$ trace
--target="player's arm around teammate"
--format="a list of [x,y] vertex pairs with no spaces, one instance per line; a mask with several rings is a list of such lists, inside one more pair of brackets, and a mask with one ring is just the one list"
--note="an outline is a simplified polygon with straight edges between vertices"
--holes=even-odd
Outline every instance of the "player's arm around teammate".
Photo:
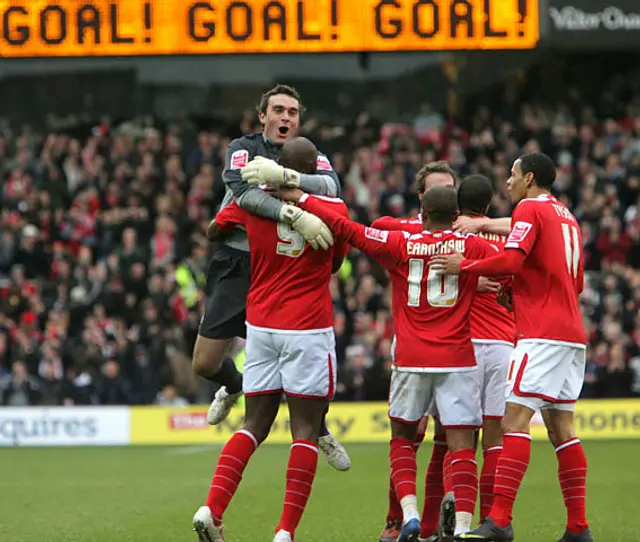
[[568,209],[549,193],[555,178],[555,166],[548,156],[536,153],[522,156],[514,162],[507,185],[512,201],[517,204],[513,214],[514,226],[502,254],[485,260],[462,260],[457,256],[439,257],[432,263],[446,273],[515,275],[512,285],[513,306],[519,338],[509,369],[507,406],[503,421],[504,443],[496,474],[495,495],[489,520],[468,535],[468,539],[504,542],[513,540],[512,517],[513,504],[529,464],[531,451],[530,422],[536,410],[541,408],[550,440],[556,449],[559,479],[567,510],[567,525],[560,542],[592,542],[593,538],[587,522],[585,508],[587,463],[580,441],[576,436],[573,420],[573,412],[583,384],[585,361],[585,337],[578,297],[583,285],[583,257],[579,225]]
[[[480,477],[480,514],[481,522],[489,514],[493,501],[495,474],[498,459],[502,450],[503,438],[501,423],[505,408],[505,385],[516,336],[515,322],[511,313],[498,303],[497,291],[477,295],[473,302],[470,321],[472,342],[478,367],[483,413],[482,439],[483,459],[482,471]],[[486,176],[473,174],[464,178],[458,187],[458,199],[461,217],[473,222],[481,221],[485,218],[494,193],[492,184]],[[477,235],[486,240],[498,250],[503,251],[507,236],[483,233]],[[512,278],[495,283],[502,289]]]
[[[194,527],[204,541],[220,542],[223,516],[242,476],[242,472],[256,449],[267,436],[278,411],[283,391],[287,397],[294,443],[291,448],[287,473],[285,501],[280,522],[276,530],[274,542],[291,542],[309,497],[317,465],[320,431],[323,416],[336,387],[336,367],[335,340],[332,327],[333,313],[329,284],[334,259],[344,255],[345,246],[338,241],[330,252],[310,250],[299,233],[294,235],[281,224],[249,213],[233,203],[217,214],[216,221],[223,231],[241,225],[246,229],[251,252],[251,285],[247,301],[247,334],[245,371],[243,387],[246,397],[244,427],[230,439],[221,453],[206,504],[194,516]],[[283,158],[289,150],[300,155],[303,147],[315,149],[312,143],[302,138],[294,138],[282,150]],[[339,200],[332,198],[322,203],[347,216],[346,206]],[[298,207],[288,206],[301,213]]]
[[[227,235],[212,257],[207,278],[205,308],[193,353],[192,366],[197,374],[221,385],[207,415],[210,424],[218,423],[225,418],[242,391],[242,378],[228,352],[234,337],[245,337],[245,306],[249,283],[250,262],[249,249],[244,231],[237,228]],[[262,134],[251,134],[232,141],[226,153],[225,167],[222,177],[227,189],[223,203],[223,208],[235,200],[240,207],[254,214],[289,224],[315,248],[326,248],[333,243],[331,233],[320,220],[307,213],[294,217],[284,213],[282,202],[257,187],[242,181],[241,169],[255,156],[278,158],[281,146],[295,135],[299,125],[302,108],[300,97],[293,87],[278,85],[262,96],[258,109],[263,130]],[[327,191],[337,191],[338,183],[328,187],[332,175],[328,174]]]
[[477,288],[477,279],[441,284],[426,272],[426,262],[445,245],[448,250],[469,250],[471,255],[495,250],[478,238],[467,239],[450,231],[457,212],[457,198],[454,188],[440,186],[429,189],[422,199],[423,232],[412,236],[403,231],[383,231],[365,227],[322,209],[317,199],[295,192],[286,195],[305,209],[318,215],[329,225],[336,236],[345,238],[349,243],[376,259],[390,271],[392,279],[393,302],[397,339],[394,357],[396,367],[392,376],[389,413],[392,431],[390,458],[395,491],[402,507],[404,523],[398,541],[414,540],[421,532],[416,495],[416,459],[414,445],[418,424],[433,399],[442,418],[452,456],[453,488],[459,508],[454,518],[449,510],[442,534],[452,538],[454,529],[469,529],[477,496],[477,470],[474,447],[474,432],[481,424],[481,407],[475,360],[467,322],[472,300]]
[[477,234],[482,232],[508,236],[511,230],[511,217],[494,218],[484,217],[475,218],[477,217],[460,216],[454,225],[454,230],[464,234],[471,233]]

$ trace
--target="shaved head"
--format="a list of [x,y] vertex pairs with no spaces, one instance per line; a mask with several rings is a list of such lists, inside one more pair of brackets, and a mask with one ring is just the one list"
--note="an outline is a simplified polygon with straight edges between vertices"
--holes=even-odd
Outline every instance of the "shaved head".
[[315,174],[317,170],[317,149],[313,143],[308,139],[304,137],[295,137],[284,144],[282,148],[279,163],[284,167],[292,169],[301,173],[310,174]]
[[451,225],[457,217],[458,212],[457,193],[453,187],[440,186],[436,186],[427,190],[424,194],[422,200],[422,210],[423,216],[433,223],[441,225]]

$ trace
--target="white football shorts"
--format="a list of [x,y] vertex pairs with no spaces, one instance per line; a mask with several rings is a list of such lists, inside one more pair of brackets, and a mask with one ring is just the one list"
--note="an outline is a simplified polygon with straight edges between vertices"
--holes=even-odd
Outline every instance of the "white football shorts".
[[480,388],[483,419],[501,419],[504,415],[506,403],[505,391],[509,366],[514,347],[508,344],[492,342],[473,341],[475,357],[478,365],[478,375]]
[[573,411],[583,386],[586,361],[586,348],[582,345],[552,341],[520,340],[513,352],[507,377],[506,401],[523,405],[533,410],[550,409]]
[[253,327],[248,325],[245,349],[245,359],[243,375],[243,391],[246,396],[283,392],[288,395],[297,397],[331,399],[335,393],[337,368],[336,361],[334,329],[300,333],[282,332]]
[[478,371],[477,367],[467,371],[440,373],[426,373],[404,372],[394,367],[392,371],[389,405],[389,415],[390,419],[407,423],[418,423],[433,402],[435,409],[439,414],[439,419],[442,426],[449,429],[464,428],[476,428],[482,426],[482,417]]

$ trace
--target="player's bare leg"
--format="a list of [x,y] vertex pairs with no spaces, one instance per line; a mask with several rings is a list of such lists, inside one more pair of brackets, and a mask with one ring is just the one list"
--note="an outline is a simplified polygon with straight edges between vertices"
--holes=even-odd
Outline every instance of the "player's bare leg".
[[[234,339],[211,339],[198,335],[194,349],[193,360],[194,371],[198,374],[221,385],[209,407],[207,415],[207,420],[210,425],[217,425],[227,418],[231,409],[242,394],[242,374],[236,369],[234,361],[228,354],[233,344]],[[326,427],[326,411],[322,419],[319,443],[320,448],[325,455],[330,466],[340,471],[348,471],[351,465],[351,460],[345,448]]]
[[559,542],[593,542],[593,537],[586,518],[586,489],[587,461],[580,441],[576,436],[574,425],[574,416],[572,411],[549,409],[542,409],[542,414],[547,430],[549,438],[556,451],[558,463],[558,476],[567,512],[567,521],[566,530]]
[[[403,515],[401,506],[395,492],[392,478],[390,475],[389,484],[389,506],[385,526],[379,540],[381,542],[395,542],[399,536],[402,526]],[[414,449],[417,454],[417,452],[424,439],[428,424],[428,416],[424,416],[418,424],[416,435],[414,442]]]
[[489,514],[492,506],[495,479],[495,475],[498,459],[502,451],[503,437],[501,421],[502,423],[502,418],[489,418],[485,417],[483,423],[482,436],[483,464],[479,482],[480,492],[480,522],[482,523]]
[[210,425],[216,425],[226,418],[230,410],[242,393],[242,375],[237,369],[233,360],[227,353],[234,340],[233,338],[223,339],[213,339],[198,335],[196,339],[192,360],[192,366],[195,373],[213,382],[220,384],[220,388],[210,406],[207,416],[207,420]]
[[391,422],[390,463],[391,477],[397,497],[403,513],[403,524],[397,542],[408,542],[418,540],[420,533],[420,523],[417,505],[416,484],[417,461],[414,445],[417,434],[418,422],[410,423],[392,419]]
[[513,506],[520,486],[530,462],[531,446],[530,423],[535,411],[525,406],[516,403],[508,402],[502,423],[503,435],[503,449],[498,461],[495,478],[494,493],[494,498],[491,510],[485,522],[477,528],[466,534],[460,535],[460,539],[482,540],[497,542],[511,542],[514,537],[513,529],[511,525]]
[[438,533],[441,541],[445,542],[453,540],[453,536],[461,534],[470,530],[476,502],[478,489],[478,478],[474,444],[475,438],[475,428],[445,428],[447,444],[451,455],[451,468],[452,492],[448,492],[444,497]]
[[321,422],[328,404],[328,400],[287,396],[293,442],[289,458],[286,480],[285,500],[281,517],[275,535],[274,542],[289,542],[293,540],[296,530],[308,501],[317,468],[318,452],[318,444]]
[[247,397],[245,404],[245,423],[242,429],[235,433],[225,445],[220,454],[206,502],[196,513],[193,519],[193,526],[201,542],[224,542],[223,533],[223,515],[235,493],[242,478],[243,472],[253,453],[268,435],[279,408],[281,395],[279,393]]
[[320,448],[325,455],[330,466],[339,471],[348,471],[351,465],[351,460],[345,448],[337,440],[327,427],[326,418],[329,408],[327,404],[321,423],[318,443]]

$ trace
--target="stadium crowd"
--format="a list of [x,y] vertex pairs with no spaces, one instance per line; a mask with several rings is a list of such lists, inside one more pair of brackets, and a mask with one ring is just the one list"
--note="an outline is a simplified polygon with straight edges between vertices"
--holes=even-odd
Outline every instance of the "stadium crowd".
[[[181,125],[153,126],[146,120],[97,125],[87,137],[77,138],[62,129],[39,135],[27,127],[0,132],[0,400],[2,405],[53,404],[149,404],[180,405],[211,400],[212,389],[191,372],[190,356],[197,333],[210,246],[203,233],[221,201],[224,188],[220,176],[229,139],[222,131],[203,131],[191,142]],[[631,105],[622,117],[598,116],[592,107],[576,111],[562,105],[552,108],[523,105],[518,123],[504,122],[482,106],[464,127],[425,107],[411,124],[381,124],[364,112],[349,126],[331,127],[309,117],[302,129],[329,158],[343,185],[343,195],[354,219],[366,224],[383,215],[413,216],[419,211],[412,180],[421,164],[439,159],[447,160],[461,176],[477,172],[490,176],[496,189],[490,216],[507,216],[512,212],[504,184],[512,162],[522,152],[543,151],[555,159],[559,169],[554,191],[574,211],[582,226],[587,274],[582,302],[590,344],[583,397],[624,397],[640,394],[640,110]],[[383,400],[387,399],[393,326],[390,314],[390,291],[384,270],[353,249],[332,283],[339,368],[337,400]],[[237,130],[246,133],[258,129],[256,121],[246,114]]]

